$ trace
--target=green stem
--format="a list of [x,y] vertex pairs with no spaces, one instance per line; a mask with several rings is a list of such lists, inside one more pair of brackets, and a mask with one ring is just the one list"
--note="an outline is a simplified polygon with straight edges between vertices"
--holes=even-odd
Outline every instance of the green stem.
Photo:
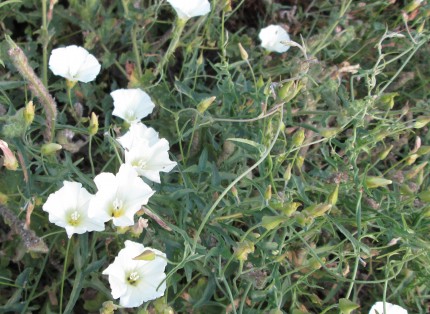
[[88,146],[89,154],[89,158],[92,174],[93,177],[95,177],[95,170],[93,161],[92,156],[92,140],[93,136],[90,136],[89,141],[89,148]]
[[186,24],[187,20],[182,19],[178,18],[176,21],[175,26],[173,32],[172,39],[169,46],[167,51],[164,55],[157,67],[155,73],[156,77],[159,73],[163,72],[164,66],[165,66],[176,49],[179,43],[180,38]]
[[228,192],[241,180],[248,175],[251,171],[257,167],[267,158],[275,144],[278,137],[281,131],[283,124],[283,112],[282,107],[279,107],[280,120],[277,131],[275,135],[273,140],[270,145],[265,151],[259,160],[253,165],[241,174],[227,186],[227,187],[219,196],[207,213],[197,231],[194,237],[192,252],[195,252],[197,245],[198,240],[203,229],[209,220],[209,219],[218,205]]
[[47,88],[48,84],[47,74],[48,60],[48,55],[47,50],[49,42],[49,36],[47,26],[47,0],[42,0],[42,31],[41,29],[42,43],[43,62],[42,69],[42,81],[43,83]]
[[69,251],[71,242],[72,242],[70,237],[68,240],[65,258],[63,267],[63,271],[61,284],[60,293],[60,306],[59,304],[60,314],[64,313],[63,312],[63,295],[65,279],[67,270],[67,266]]
[[140,57],[139,48],[137,42],[137,28],[136,26],[132,28],[131,32],[131,36],[133,48],[133,52],[135,57],[135,61],[137,66],[137,70],[139,79],[140,80],[143,74],[142,73],[141,61]]

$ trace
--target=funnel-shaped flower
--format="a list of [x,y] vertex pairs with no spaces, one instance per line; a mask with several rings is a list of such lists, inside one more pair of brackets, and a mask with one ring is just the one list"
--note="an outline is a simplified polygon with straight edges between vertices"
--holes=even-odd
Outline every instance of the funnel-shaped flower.
[[43,207],[44,211],[48,212],[50,222],[66,229],[67,234],[69,238],[75,233],[80,234],[90,231],[100,231],[105,230],[104,221],[97,217],[89,218],[88,211],[89,203],[93,196],[87,190],[82,187],[81,183],[75,182],[64,181],[62,188],[49,196]]
[[169,172],[176,166],[176,162],[170,160],[168,152],[169,150],[169,144],[166,139],[162,138],[151,145],[151,142],[145,139],[135,141],[130,149],[125,151],[125,162],[135,168],[139,175],[143,176],[152,181],[160,183],[160,177],[159,172]]
[[210,4],[208,0],[167,0],[177,13],[178,17],[183,20],[187,20],[193,17],[206,15],[211,11]]
[[[164,253],[158,250],[143,246],[142,244],[127,240],[125,243],[125,248],[120,251],[112,264],[109,265],[103,272],[104,275],[109,275],[108,279],[110,284],[112,295],[114,299],[120,298],[120,305],[124,307],[138,307],[143,303],[163,296],[166,288],[166,284],[165,280],[166,276],[164,272],[167,264]],[[142,254],[149,257],[146,259],[136,258]]]
[[134,146],[136,146],[137,142],[143,139],[148,141],[149,145],[155,144],[159,139],[158,133],[152,128],[148,127],[141,123],[137,123],[131,125],[128,131],[124,135],[117,139],[118,141],[124,149],[129,150]]
[[113,91],[111,95],[114,101],[114,109],[112,114],[121,118],[128,122],[130,124],[138,123],[143,118],[150,114],[153,110],[155,106],[151,99],[149,95],[140,89],[121,89]]
[[288,34],[281,26],[277,25],[270,25],[260,30],[259,37],[262,43],[261,44],[262,47],[269,51],[273,51],[275,52],[282,53],[286,51],[291,47],[283,43],[291,40]]
[[85,83],[89,82],[94,80],[100,71],[101,66],[95,57],[82,47],[73,45],[62,48],[59,48],[52,50],[49,62],[49,67],[54,74],[66,78],[68,81],[73,82],[79,81]]
[[382,302],[376,302],[372,307],[369,312],[369,314],[408,314],[407,310],[397,305],[386,302],[385,303],[385,307],[386,311],[384,313],[384,303]]
[[116,175],[109,173],[102,173],[93,178],[98,190],[90,204],[90,216],[105,221],[112,219],[114,225],[122,227],[134,225],[134,215],[143,205],[147,204],[149,199],[155,192],[140,178],[135,170],[129,165],[123,164]]

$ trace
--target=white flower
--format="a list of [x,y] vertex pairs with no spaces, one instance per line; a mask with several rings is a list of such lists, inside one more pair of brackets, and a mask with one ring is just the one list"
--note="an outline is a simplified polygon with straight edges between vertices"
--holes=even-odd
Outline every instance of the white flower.
[[131,125],[128,131],[121,137],[117,139],[118,141],[124,149],[129,150],[139,141],[143,139],[148,141],[149,145],[155,144],[159,139],[158,133],[153,128],[147,127],[141,123],[137,123]]
[[385,306],[386,312],[384,312],[384,303],[382,302],[376,302],[372,307],[369,312],[369,314],[408,314],[407,310],[397,305],[386,302],[385,301]]
[[72,82],[80,81],[86,83],[95,79],[99,72],[100,72],[101,66],[95,57],[82,47],[73,45],[62,48],[59,48],[52,50],[49,62],[49,67],[54,74],[61,76]]
[[133,142],[133,146],[128,150],[125,151],[125,162],[135,168],[139,175],[143,176],[152,181],[160,183],[160,177],[159,172],[169,172],[176,166],[176,162],[170,160],[168,152],[169,150],[169,144],[166,139],[162,138],[151,144],[151,142],[145,139],[141,139]]
[[[165,280],[166,276],[164,272],[167,263],[165,259],[166,255],[158,250],[147,247],[145,248],[142,244],[127,240],[125,243],[125,248],[120,251],[112,264],[109,265],[103,272],[104,275],[109,275],[108,279],[110,284],[112,295],[114,299],[120,298],[120,305],[124,307],[138,307],[143,303],[163,296],[166,288],[166,284]],[[153,259],[143,260],[134,259],[144,252],[150,255],[154,254]]]
[[100,217],[89,218],[88,211],[89,203],[93,196],[87,190],[82,187],[81,183],[75,182],[64,181],[61,189],[54,193],[49,195],[48,199],[43,206],[43,210],[49,213],[49,221],[61,227],[65,228],[69,239],[74,233],[81,234],[90,231],[100,231],[105,230],[104,221],[98,218]]
[[153,110],[155,106],[151,99],[149,95],[140,89],[120,89],[114,91],[110,93],[114,101],[114,109],[112,114],[121,118],[128,122],[129,124],[138,123],[143,118],[150,114]]
[[192,17],[201,16],[208,14],[211,10],[209,0],[167,0],[168,3],[176,10],[177,14],[180,19],[187,20]]
[[134,225],[134,216],[136,212],[140,210],[141,206],[147,204],[149,199],[155,192],[140,178],[135,170],[130,165],[122,164],[116,176],[111,173],[101,173],[94,178],[98,191],[91,201],[90,206],[90,217],[95,217],[103,221],[113,220],[113,224],[121,227]]
[[283,42],[290,41],[290,38],[288,34],[281,26],[277,25],[271,25],[264,28],[260,30],[259,37],[262,42],[261,46],[269,51],[274,51],[279,53],[283,53],[289,49],[289,46],[282,43]]

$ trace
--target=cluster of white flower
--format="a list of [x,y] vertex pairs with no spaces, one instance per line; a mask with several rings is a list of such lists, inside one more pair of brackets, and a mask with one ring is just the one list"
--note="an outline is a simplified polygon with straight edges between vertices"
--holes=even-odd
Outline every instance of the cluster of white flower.
[[[93,179],[97,189],[95,196],[91,194],[78,182],[64,181],[62,188],[49,196],[42,209],[48,213],[50,222],[66,229],[69,238],[74,234],[80,234],[91,231],[103,231],[107,221],[112,220],[113,226],[124,227],[134,225],[134,216],[155,192],[141,177],[160,183],[160,172],[169,172],[176,166],[176,162],[169,160],[169,144],[167,140],[159,137],[158,132],[142,124],[141,120],[152,112],[155,106],[149,95],[140,89],[120,89],[112,92],[114,109],[112,114],[124,120],[129,127],[128,131],[117,139],[124,150],[124,162],[116,175],[112,173],[100,173]],[[136,307],[145,302],[162,296],[166,288],[166,276],[164,272],[167,263],[165,254],[155,249],[145,247],[141,244],[126,240],[125,248],[120,251],[114,261],[103,273],[108,275],[113,298],[120,298],[120,305],[124,307]],[[73,87],[77,81],[86,83],[96,79],[101,67],[96,58],[83,48],[74,45],[53,50],[48,64],[54,74],[66,78],[68,87]],[[284,43],[290,40],[286,31],[280,26],[271,25],[261,30],[259,35],[264,49],[283,53],[290,47]],[[167,0],[177,13],[178,18],[185,21],[193,17],[205,15],[210,12],[210,4],[208,0]],[[151,259],[138,259],[144,253],[150,253]],[[143,224],[139,219],[138,224]]]
[[[93,231],[104,231],[106,221],[112,220],[113,226],[124,227],[135,225],[134,216],[155,192],[140,176],[160,184],[160,171],[169,172],[176,166],[176,162],[169,160],[169,143],[165,138],[160,138],[155,130],[141,123],[141,119],[151,113],[155,106],[149,95],[139,89],[119,89],[111,93],[114,109],[112,114],[121,118],[129,125],[129,130],[117,140],[124,149],[125,162],[121,165],[117,174],[102,172],[93,179],[98,191],[95,195],[90,194],[79,182],[63,181],[63,187],[49,196],[42,209],[48,213],[50,222],[66,229],[69,239],[73,235]],[[115,260],[103,273],[108,275],[113,298],[120,298],[120,305],[124,307],[136,307],[147,301],[163,296],[166,288],[165,277],[166,255],[156,249],[146,248],[141,244],[126,240],[125,248],[121,250]],[[73,86],[77,81],[88,82],[95,79],[100,70],[100,65],[94,56],[81,47],[69,46],[52,50],[49,64],[52,72],[67,79],[69,86]],[[151,252],[152,258],[145,260],[137,259],[144,252]],[[140,220],[136,223],[142,225]]]

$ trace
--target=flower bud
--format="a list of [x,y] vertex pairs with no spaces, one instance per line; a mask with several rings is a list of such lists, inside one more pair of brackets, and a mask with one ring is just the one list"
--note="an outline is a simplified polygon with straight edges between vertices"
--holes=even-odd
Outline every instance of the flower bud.
[[250,241],[244,240],[246,241],[238,243],[234,250],[236,258],[241,261],[246,261],[249,253],[253,253],[255,249],[254,246],[254,244]]
[[262,76],[259,76],[259,79],[257,81],[257,89],[259,89],[263,87],[264,85],[264,81]]
[[416,152],[416,153],[418,156],[422,156],[427,154],[430,153],[430,146],[421,146]]
[[35,114],[35,107],[33,103],[33,101],[29,101],[25,107],[23,113],[24,120],[27,126],[31,125],[32,121],[33,122]]
[[323,216],[327,211],[331,209],[333,205],[332,204],[323,203],[319,204],[311,205],[302,211],[308,214],[308,216],[315,218]]
[[294,82],[295,81],[291,80],[289,81],[288,81],[281,86],[278,92],[279,99],[282,100],[286,99],[288,98],[290,94],[290,90],[294,83]]
[[90,125],[89,123],[88,131],[90,135],[90,136],[94,136],[98,131],[99,124],[98,121],[98,116],[93,112],[92,112],[90,120]]
[[303,142],[305,138],[305,134],[304,129],[301,128],[295,132],[292,138],[292,144],[297,147],[298,146],[300,146]]
[[8,200],[8,196],[7,195],[2,193],[1,191],[0,194],[0,204],[4,205],[6,204]]
[[118,309],[118,306],[116,305],[111,301],[106,301],[102,304],[102,308],[99,309],[100,314],[114,314],[114,311]]
[[272,230],[278,227],[278,226],[286,221],[287,221],[288,217],[284,216],[263,216],[262,221],[261,223],[264,228],[268,230]]
[[204,60],[203,55],[203,53],[201,52],[196,62],[198,66],[202,65]]
[[412,179],[417,176],[417,175],[420,171],[424,169],[424,167],[429,163],[426,161],[414,167],[409,171],[407,172],[405,176],[408,180]]
[[423,1],[424,0],[412,0],[404,7],[403,11],[407,12],[405,13],[410,13],[419,7]]
[[284,181],[285,179],[285,184],[287,184],[291,178],[292,164],[290,164],[292,163],[288,164],[287,168],[284,173],[283,175]]
[[281,209],[284,215],[288,216],[289,218],[295,211],[296,213],[297,208],[301,206],[301,203],[297,202],[290,202],[286,204],[284,204],[284,205]]
[[374,188],[386,186],[393,183],[392,182],[392,181],[381,177],[371,176],[367,176],[364,183],[365,183],[365,186],[370,189],[370,188]]
[[335,188],[331,194],[329,195],[328,200],[328,204],[335,205],[336,205],[338,199],[339,185],[337,184]]
[[265,201],[268,202],[272,197],[272,189],[271,185],[268,185],[265,191],[264,196]]
[[3,152],[4,157],[3,161],[3,165],[9,170],[15,171],[18,167],[18,162],[13,152],[9,149],[8,145],[5,141],[1,140],[0,141],[0,148]]
[[394,92],[392,93],[388,93],[381,96],[377,99],[376,104],[378,107],[379,108],[385,110],[392,109],[394,105],[394,98],[399,95],[398,93]]
[[334,137],[334,136],[338,134],[341,129],[339,128],[326,128],[319,130],[319,133],[324,137],[329,139]]
[[390,145],[390,146],[380,153],[380,154],[378,158],[380,160],[384,160],[388,155],[391,151],[393,147],[393,145]]
[[241,44],[242,43],[238,43],[238,45],[240,53],[242,59],[246,61],[247,59],[248,61],[248,56],[249,58],[247,51],[245,50]]
[[413,164],[419,156],[417,155],[419,154],[412,154],[408,156],[405,161],[405,164],[408,165],[408,166]]
[[304,163],[304,157],[302,156],[297,156],[295,162],[295,166],[300,172],[301,170],[301,169]]
[[418,128],[422,128],[427,125],[430,121],[430,117],[428,116],[418,116],[416,120],[414,124],[413,123],[413,128],[420,129]]
[[199,113],[203,114],[214,101],[215,101],[216,97],[217,96],[213,96],[209,98],[207,98],[203,100],[197,105],[197,109]]
[[60,144],[54,143],[49,143],[42,145],[41,150],[42,155],[48,156],[49,155],[55,154],[58,150],[62,149],[62,147]]

